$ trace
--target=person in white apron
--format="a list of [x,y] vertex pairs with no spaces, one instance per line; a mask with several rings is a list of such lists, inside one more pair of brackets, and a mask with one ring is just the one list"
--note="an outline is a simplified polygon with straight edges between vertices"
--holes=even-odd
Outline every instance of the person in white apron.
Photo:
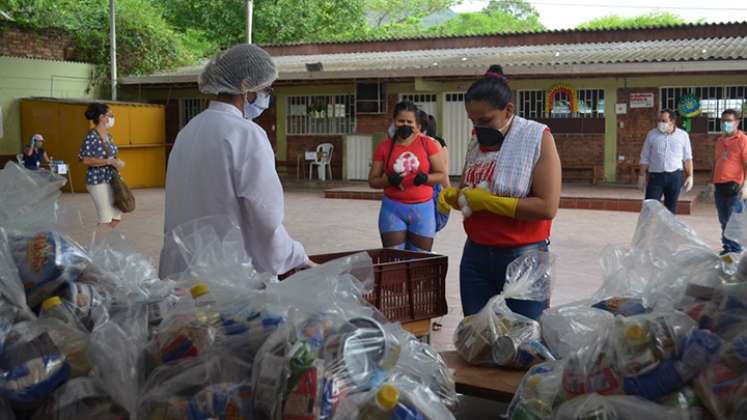
[[[470,87],[465,96],[465,109],[475,128],[466,155],[461,187],[472,214],[464,219],[464,227],[468,237],[460,265],[460,291],[464,315],[474,315],[494,296],[502,292],[507,267],[513,260],[529,252],[548,249],[552,222],[559,205],[561,186],[561,164],[552,134],[544,124],[524,119],[514,113],[514,107],[511,101],[512,91],[500,66],[491,66],[487,73]],[[507,304],[513,311],[534,319],[538,318],[548,305],[548,301],[525,301],[508,299]],[[439,197],[439,207],[447,212],[449,208],[460,209],[458,201],[460,189],[446,187]]]
[[277,77],[277,70],[269,54],[255,45],[241,44],[219,54],[208,63],[199,77],[198,84],[201,92],[213,96],[208,108],[196,116],[179,132],[169,158],[166,185],[165,222],[165,243],[161,256],[159,273],[162,278],[185,271],[187,267],[170,236],[172,230],[185,223],[211,216],[225,216],[240,225],[245,249],[257,271],[280,274],[312,264],[306,255],[303,245],[291,238],[283,225],[284,211],[283,189],[276,171],[274,154],[265,130],[252,121],[270,106],[271,91],[270,86]]

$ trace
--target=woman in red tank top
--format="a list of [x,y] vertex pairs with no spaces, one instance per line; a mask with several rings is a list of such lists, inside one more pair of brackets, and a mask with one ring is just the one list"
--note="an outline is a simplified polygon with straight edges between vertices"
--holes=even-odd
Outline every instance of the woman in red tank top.
[[[513,260],[529,252],[548,249],[551,224],[559,205],[561,185],[561,165],[552,134],[544,125],[514,115],[514,107],[511,102],[512,92],[500,66],[491,66],[487,73],[470,87],[465,96],[465,108],[475,127],[473,139],[466,157],[462,181],[462,191],[473,214],[465,218],[464,225],[468,237],[460,266],[460,289],[464,315],[476,314],[493,296],[502,292],[507,267]],[[548,305],[548,301],[523,301],[507,299],[508,306],[515,312],[536,319]],[[439,208],[460,208],[458,202],[460,190],[448,187],[439,196]],[[498,191],[523,191],[523,193],[498,193]]]

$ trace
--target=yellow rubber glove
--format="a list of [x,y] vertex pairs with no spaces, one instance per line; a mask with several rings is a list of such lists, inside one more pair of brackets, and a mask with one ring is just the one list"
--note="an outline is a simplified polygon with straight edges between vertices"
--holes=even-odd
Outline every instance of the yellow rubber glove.
[[493,195],[489,192],[479,188],[467,188],[462,191],[472,212],[483,211],[488,211],[495,214],[505,216],[516,219],[516,215],[519,198],[503,197]]
[[438,200],[438,211],[443,214],[448,214],[452,208],[458,209],[458,199],[460,191],[455,188],[449,187],[442,190],[439,195]]

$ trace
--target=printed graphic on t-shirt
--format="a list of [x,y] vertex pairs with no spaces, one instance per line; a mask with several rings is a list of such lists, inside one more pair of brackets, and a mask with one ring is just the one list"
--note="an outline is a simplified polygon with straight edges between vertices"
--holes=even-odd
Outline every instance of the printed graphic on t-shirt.
[[464,179],[467,186],[474,188],[479,184],[484,181],[490,182],[492,179],[496,164],[495,159],[488,159],[477,161],[471,164],[465,171]]
[[405,176],[412,173],[417,173],[420,166],[420,162],[418,158],[414,153],[407,151],[399,156],[395,162],[393,166],[394,171],[398,174]]

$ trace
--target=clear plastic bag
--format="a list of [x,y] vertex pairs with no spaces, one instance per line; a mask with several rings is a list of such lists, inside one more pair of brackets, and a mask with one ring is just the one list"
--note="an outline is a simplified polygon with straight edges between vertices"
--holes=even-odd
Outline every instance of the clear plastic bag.
[[405,376],[428,387],[440,400],[445,405],[451,408],[456,407],[458,400],[455,388],[455,380],[445,361],[431,346],[424,343],[411,334],[403,330],[397,325],[389,324],[384,327],[393,330],[401,346],[401,350],[398,362],[387,381],[392,382],[398,382],[401,376]]
[[602,331],[611,327],[614,320],[614,315],[606,310],[591,307],[591,302],[587,300],[549,308],[544,311],[540,319],[543,341],[557,358],[563,359],[578,349],[586,346],[597,339],[598,331]]
[[47,171],[30,171],[23,168],[13,162],[9,162],[0,173],[0,197],[4,197],[0,202],[0,226],[23,231],[36,231],[53,227],[57,221],[57,201],[61,194],[61,189],[66,182],[65,178],[52,174]]
[[551,418],[555,407],[562,402],[563,395],[561,391],[564,368],[564,361],[552,361],[536,365],[530,368],[517,389],[507,411],[508,418],[517,420],[528,419],[544,419]]
[[143,389],[138,408],[138,418],[157,418],[163,420],[180,420],[185,419],[194,420],[212,418],[229,418],[233,415],[237,418],[252,418],[252,402],[253,394],[249,381],[251,377],[251,366],[228,354],[217,352],[210,355],[186,359],[170,364],[161,366],[151,373]]
[[36,410],[30,420],[120,420],[127,417],[126,411],[114,403],[104,390],[99,387],[93,379],[84,377],[71,380],[56,390],[51,398],[40,408]]
[[572,399],[560,405],[554,418],[556,420],[599,419],[636,420],[689,419],[690,415],[688,411],[680,408],[666,406],[637,397],[621,395],[609,396],[604,396],[597,394],[591,394]]
[[454,338],[454,342],[458,352],[468,363],[523,368],[549,360],[554,360],[554,357],[541,341],[540,326],[538,322],[510,311],[505,299],[514,299],[543,301],[549,299],[551,288],[551,273],[554,256],[545,252],[534,252],[520,257],[509,265],[503,292],[492,298],[478,314],[464,318],[457,327]]
[[9,234],[9,247],[21,279],[25,287],[28,305],[33,308],[39,305],[57,289],[65,283],[77,281],[83,272],[91,263],[90,259],[81,246],[69,238],[53,231],[45,231],[33,234],[27,234],[15,232]]
[[0,227],[0,304],[5,302],[18,308],[27,308],[26,296],[23,282],[11,252],[11,246],[8,232],[4,229]]
[[443,403],[427,388],[409,378],[403,377],[397,380],[389,380],[385,383],[366,392],[345,399],[340,405],[334,415],[334,420],[447,420],[454,419],[453,415]]
[[124,408],[131,414],[136,413],[137,401],[140,390],[145,379],[145,349],[148,333],[148,313],[146,304],[136,305],[111,313],[109,318],[103,323],[96,326],[90,337],[89,352],[89,357],[94,367],[93,376],[101,388],[106,391],[119,406]]
[[718,356],[695,380],[694,386],[699,397],[714,416],[719,419],[727,419],[731,420],[744,419],[747,414],[747,334],[744,333],[724,345]]
[[245,251],[242,233],[238,224],[226,216],[207,216],[178,226],[165,238],[164,254],[168,254],[160,270],[161,275],[187,282],[201,281],[208,277],[226,286],[244,290],[262,288],[275,277],[271,275],[257,273],[252,264],[251,259]]
[[310,314],[299,311],[289,314],[289,321],[269,338],[260,350],[254,363],[253,383],[256,394],[255,407],[259,415],[275,418],[305,418],[309,416],[322,419],[331,419],[338,404],[347,397],[379,385],[396,364],[400,353],[400,343],[376,320],[366,316],[347,316],[335,311],[323,311]]
[[735,206],[731,216],[727,223],[723,233],[725,237],[738,243],[743,246],[747,244],[747,214],[746,207],[744,200],[738,200]]
[[18,368],[34,358],[38,359],[51,356],[60,356],[64,357],[69,368],[69,376],[74,377],[84,376],[88,374],[91,368],[91,364],[87,356],[88,336],[86,332],[55,319],[43,319],[16,323],[6,336],[5,348],[0,358],[0,368],[7,370]]

